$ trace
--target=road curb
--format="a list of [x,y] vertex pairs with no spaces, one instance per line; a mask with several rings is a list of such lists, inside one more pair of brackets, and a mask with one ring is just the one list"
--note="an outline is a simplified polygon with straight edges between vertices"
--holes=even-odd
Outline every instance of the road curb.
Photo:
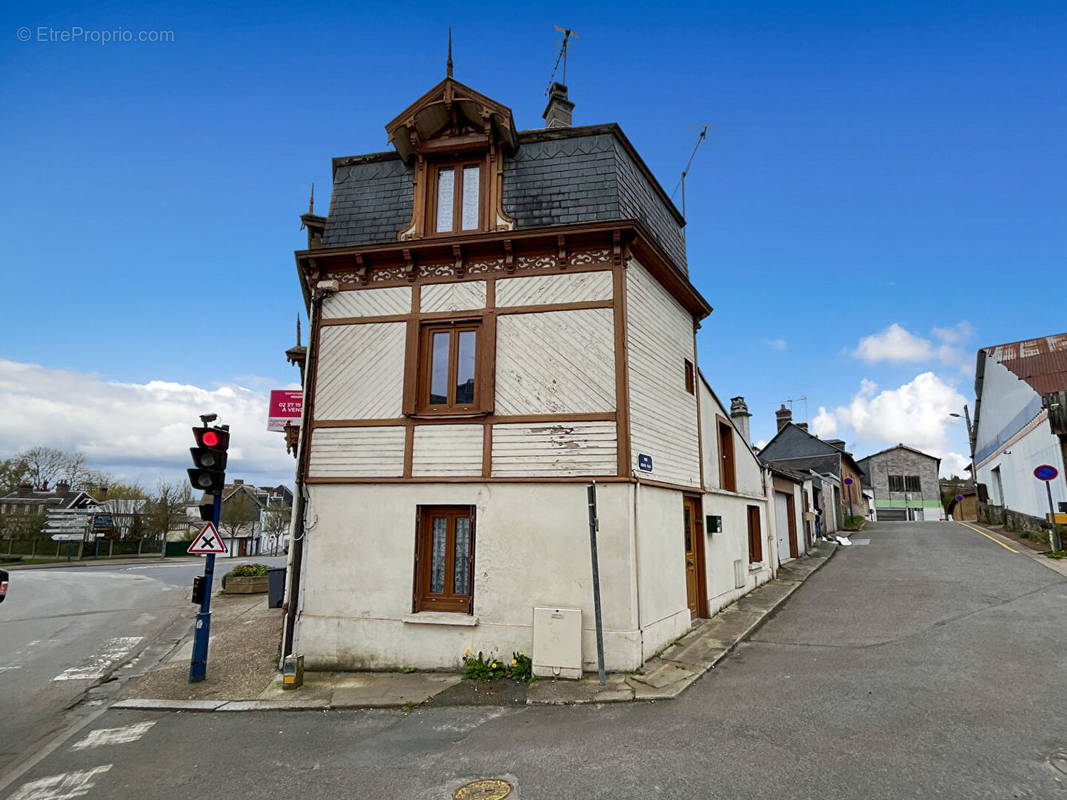
[[[834,558],[841,545],[832,544],[829,553],[798,580],[787,581],[775,578],[737,600],[749,598],[760,588],[777,583],[788,586],[788,590],[759,611],[759,616],[728,641],[721,640],[724,648],[705,662],[685,665],[686,676],[659,688],[639,681],[631,683],[632,676],[623,680],[628,693],[618,686],[608,691],[593,679],[585,688],[578,682],[563,682],[561,687],[567,696],[525,700],[527,706],[604,704],[611,703],[643,702],[674,699],[682,694],[695,682],[721,662],[765,623],[816,573]],[[133,698],[116,702],[111,708],[122,710],[193,712],[199,713],[220,712],[300,711],[391,709],[411,710],[412,702],[337,703],[324,699],[313,700],[294,697],[281,700],[176,700]],[[682,663],[661,655],[645,663],[646,674],[665,665],[678,666]],[[689,643],[695,643],[701,635],[715,638],[710,630],[694,631]],[[419,705],[431,701],[441,690],[431,692]],[[681,637],[675,644],[684,643],[687,637]]]

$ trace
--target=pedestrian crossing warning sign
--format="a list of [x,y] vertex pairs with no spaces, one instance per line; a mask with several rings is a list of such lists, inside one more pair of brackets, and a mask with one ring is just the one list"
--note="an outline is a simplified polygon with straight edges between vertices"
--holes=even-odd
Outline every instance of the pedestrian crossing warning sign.
[[227,549],[223,543],[213,523],[208,522],[200,533],[194,540],[187,551],[190,554],[223,554],[227,552]]

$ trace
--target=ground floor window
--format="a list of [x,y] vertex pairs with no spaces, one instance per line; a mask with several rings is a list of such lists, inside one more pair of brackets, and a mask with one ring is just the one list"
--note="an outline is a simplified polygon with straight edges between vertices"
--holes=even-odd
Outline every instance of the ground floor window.
[[473,613],[474,512],[472,506],[428,506],[419,508],[415,572],[414,611],[446,611]]

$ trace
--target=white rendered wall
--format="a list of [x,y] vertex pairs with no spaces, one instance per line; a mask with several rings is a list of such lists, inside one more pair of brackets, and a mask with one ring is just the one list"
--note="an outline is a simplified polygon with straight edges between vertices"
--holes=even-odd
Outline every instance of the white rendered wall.
[[[429,669],[457,669],[465,649],[509,656],[513,650],[532,651],[532,608],[551,604],[583,610],[583,661],[587,670],[595,670],[596,654],[585,485],[579,484],[451,484],[383,485],[310,485],[309,527],[305,554],[307,574],[296,642],[311,669],[394,669],[407,666]],[[476,505],[474,607],[475,626],[406,623],[412,616],[412,585],[417,505],[468,504]],[[634,599],[632,504],[631,486],[624,484],[598,486],[599,556],[607,667],[613,670],[633,670],[642,662]],[[681,550],[668,576],[650,575],[647,601],[652,610],[666,607],[656,595],[666,593],[685,610],[684,626],[669,628],[673,632],[689,628]],[[658,532],[649,531],[647,547],[656,552]],[[680,542],[680,495],[676,495]],[[665,625],[655,626],[657,642]]]
[[[1052,434],[1048,419],[1043,419],[1033,430],[1007,447],[1008,453],[1002,452],[977,469],[979,483],[985,483],[990,494],[990,502],[1004,505],[1011,510],[1043,518],[1048,514],[1048,500],[1045,484],[1033,476],[1034,467],[1045,464],[1053,465],[1059,471],[1059,477],[1051,483],[1054,507],[1058,512],[1058,502],[1067,501],[1067,486],[1064,479],[1065,471],[1061,447],[1058,438]],[[997,496],[998,491],[992,470],[999,465],[1004,493],[1003,502]]]
[[[982,386],[981,407],[976,434],[976,453],[981,453],[984,447],[1009,425],[1038,395],[1031,386],[991,357],[985,359],[985,368]],[[1010,430],[1009,435],[1016,432]]]
[[665,645],[687,631],[692,625],[686,590],[683,494],[679,491],[643,485],[636,485],[636,513],[637,566],[640,624],[643,632],[642,661],[649,658]]

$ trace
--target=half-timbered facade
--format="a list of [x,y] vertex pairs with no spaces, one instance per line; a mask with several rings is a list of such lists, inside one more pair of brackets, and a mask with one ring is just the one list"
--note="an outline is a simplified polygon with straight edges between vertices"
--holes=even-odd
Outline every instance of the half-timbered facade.
[[[305,414],[298,459],[298,496],[290,559],[286,652],[301,652],[311,668],[454,668],[465,651],[531,651],[534,607],[581,608],[584,664],[596,663],[585,484],[596,481],[599,511],[599,561],[607,668],[633,669],[692,623],[772,574],[773,521],[766,514],[766,475],[719,405],[710,399],[696,368],[695,330],[711,308],[688,280],[682,217],[616,124],[517,131],[509,109],[448,77],[385,126],[393,151],[334,160],[334,183],[329,216],[304,215],[309,246],[295,255],[312,327],[305,368]],[[734,486],[715,488],[737,517],[729,523],[744,548],[709,567],[704,495],[718,447],[704,447],[710,433],[734,441],[741,466]]]

